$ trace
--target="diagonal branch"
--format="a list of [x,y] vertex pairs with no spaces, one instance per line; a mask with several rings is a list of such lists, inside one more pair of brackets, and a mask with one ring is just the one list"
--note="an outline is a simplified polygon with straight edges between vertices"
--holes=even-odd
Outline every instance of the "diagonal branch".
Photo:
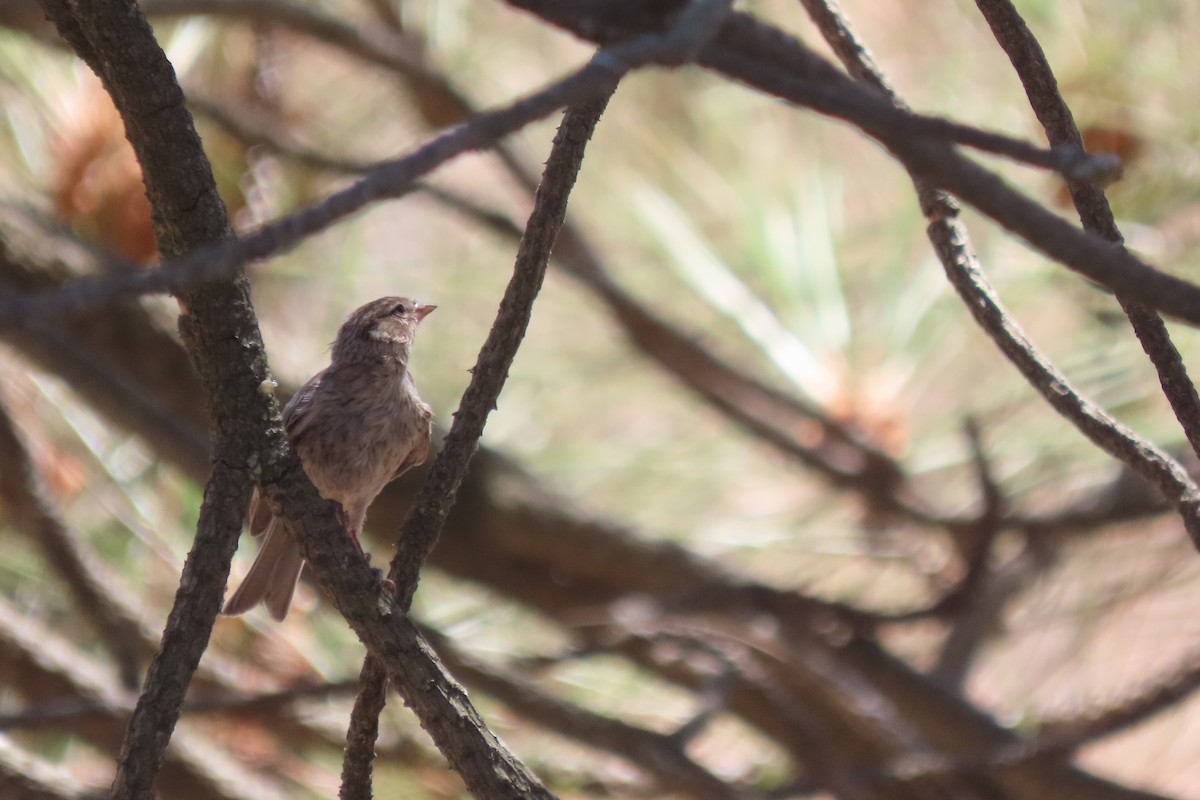
[[[714,355],[694,336],[663,319],[618,284],[580,231],[572,225],[569,213],[555,244],[553,258],[565,272],[598,297],[629,338],[632,345],[748,433],[813,470],[833,486],[861,494],[871,507],[899,513],[919,520],[955,523],[956,519],[935,511],[929,501],[917,495],[897,461],[814,403],[776,389]],[[269,119],[192,96],[188,104],[241,140],[262,145],[308,166],[343,173],[369,172],[375,165],[333,156],[296,145]],[[519,242],[523,229],[506,214],[434,185],[421,183],[419,191],[503,237]],[[523,186],[527,181],[523,166],[512,157],[504,159],[504,164]],[[799,436],[798,431],[819,427],[820,436]]]
[[[266,361],[244,278],[236,268],[223,281],[192,285],[180,294],[184,311],[179,324],[205,389],[212,418],[212,474],[207,484],[193,548],[187,559],[159,652],[152,661],[122,746],[112,790],[113,798],[150,798],[188,685],[211,635],[250,493],[252,456],[281,451],[287,446],[280,425],[266,426],[265,421],[278,418],[278,404],[258,390],[267,378]],[[84,4],[44,0],[45,10],[61,34],[99,76],[120,112],[142,170],[160,254],[166,259],[231,236],[232,231],[211,170],[171,66],[137,6],[126,0],[105,0]]]
[[[586,105],[570,108],[563,117],[516,259],[513,275],[501,301],[499,312],[471,372],[472,378],[463,395],[454,422],[402,528],[397,554],[392,561],[389,576],[397,587],[400,606],[407,609],[416,590],[420,570],[437,541],[489,416],[497,401],[531,317],[533,303],[541,287],[554,242],[565,215],[568,199],[582,165],[584,150],[609,99],[605,97]],[[342,799],[369,797],[370,760],[383,700],[384,671],[369,654],[360,674],[363,685],[352,715],[343,772]]]
[[[591,63],[610,63],[616,74],[599,99],[568,109],[558,130],[516,257],[513,275],[501,301],[498,314],[477,359],[450,430],[402,528],[398,549],[388,576],[396,584],[400,608],[408,609],[417,587],[420,570],[435,545],[492,409],[496,403],[531,317],[533,303],[541,287],[557,236],[565,218],[568,200],[582,164],[585,148],[620,76],[634,66],[601,51]],[[369,654],[360,673],[363,685],[352,714],[343,769],[342,800],[370,797],[370,767],[378,719],[384,700],[385,671]],[[656,41],[646,41],[658,57],[687,58],[708,39],[728,8],[728,2],[695,0],[673,29]]]
[[[785,34],[744,14],[732,13],[713,41],[699,53],[699,63],[801,105],[855,124],[887,146],[905,165],[964,198],[1072,270],[1165,312],[1200,325],[1200,287],[1152,268],[1125,250],[1113,248],[1074,228],[1003,183],[998,177],[957,154],[946,137],[953,127],[893,107],[874,92],[861,87]],[[63,295],[0,304],[0,325],[12,325],[39,309],[67,310],[126,296],[177,289],[200,280],[231,275],[247,262],[280,252],[376,200],[409,192],[416,178],[464,151],[492,146],[499,139],[561,107],[593,97],[612,74],[678,58],[670,43],[636,28],[627,31],[629,38],[603,48],[587,65],[542,90],[441,135],[406,158],[385,165],[360,182],[314,206],[262,228],[238,242],[197,253],[159,269],[82,284]]]
[[[1056,367],[1033,345],[1002,305],[979,265],[966,230],[958,218],[958,207],[930,181],[928,171],[922,168],[937,160],[923,160],[927,152],[915,163],[907,161],[923,210],[929,220],[928,235],[950,281],[981,328],[1048,404],[1075,425],[1089,440],[1151,482],[1174,504],[1196,546],[1200,548],[1200,488],[1170,455],[1116,421],[1108,413],[1080,393]],[[872,86],[897,107],[904,104],[869,59],[840,14],[827,2],[809,0],[804,4],[853,74]],[[1026,218],[1054,215],[1001,183],[996,177],[964,160],[976,178],[990,184],[1023,210]],[[1051,227],[1062,226],[1090,250],[1098,239],[1075,230],[1055,217]],[[921,149],[898,139],[889,142],[881,132],[878,137],[904,161],[902,153]],[[767,79],[776,89],[788,81]],[[995,220],[1007,225],[1006,220],[994,215]],[[1109,249],[1102,252],[1127,252]]]
[[[977,5],[1016,70],[1032,107],[1053,147],[1082,147],[1083,140],[1070,110],[1058,89],[1057,81],[1040,45],[1009,0],[977,0]],[[1144,350],[1156,369],[1162,390],[1194,451],[1200,456],[1200,397],[1160,315],[1119,293],[1117,297]],[[1118,244],[1123,240],[1102,188],[1070,179],[1068,185],[1072,199],[1085,230]]]
[[480,351],[448,434],[401,532],[398,551],[391,565],[391,577],[396,581],[401,607],[408,607],[415,591],[420,569],[435,544],[490,413],[496,403],[529,322],[534,300],[541,287],[555,238],[565,216],[568,199],[582,164],[585,147],[608,101],[608,97],[568,109],[559,128],[517,255],[513,276],[502,299],[497,317]]
[[[408,609],[416,590],[420,570],[436,543],[489,416],[496,404],[531,317],[532,307],[543,282],[557,235],[565,218],[568,200],[583,162],[585,150],[620,76],[635,65],[614,61],[616,75],[600,98],[568,109],[556,135],[516,257],[513,275],[504,293],[496,319],[479,354],[450,430],[402,528],[398,551],[391,564],[389,578],[396,584],[400,608]],[[369,654],[360,674],[364,684],[351,719],[343,771],[342,800],[370,797],[370,762],[384,697],[385,672]],[[729,7],[728,0],[694,0],[673,27],[656,41],[649,40],[653,57],[688,60],[709,39]],[[611,62],[613,55],[600,52],[591,63]],[[399,687],[402,692],[416,687]]]
[[[18,326],[24,319],[53,312],[69,312],[144,294],[179,291],[207,280],[221,280],[237,275],[246,263],[278,254],[381,199],[399,197],[413,190],[418,178],[444,163],[467,152],[490,147],[500,139],[570,104],[589,101],[605,93],[613,80],[627,72],[652,63],[671,50],[673,43],[656,36],[643,36],[599,50],[585,66],[534,93],[439,135],[407,156],[383,164],[351,186],[306,209],[283,218],[241,238],[194,249],[187,253],[165,252],[168,262],[159,268],[127,271],[123,274],[79,281],[64,290],[28,298],[0,299],[0,327]],[[45,0],[54,4],[64,0]]]

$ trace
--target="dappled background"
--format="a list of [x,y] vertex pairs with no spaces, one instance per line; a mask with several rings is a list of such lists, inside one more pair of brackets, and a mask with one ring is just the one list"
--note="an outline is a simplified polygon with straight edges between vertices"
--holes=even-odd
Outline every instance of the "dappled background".
[[[640,71],[621,83],[590,146],[557,255],[471,477],[415,601],[415,613],[501,738],[562,797],[745,795],[1033,797],[1195,795],[1200,710],[1187,694],[1195,680],[1200,558],[1166,503],[1049,409],[981,333],[943,275],[907,173],[860,132],[698,69]],[[196,520],[204,477],[204,402],[173,339],[174,300],[154,296],[131,312],[98,311],[87,327],[44,319],[43,329],[0,331],[0,392],[64,536],[126,615],[111,636],[65,586],[71,579],[11,497],[0,498],[0,755],[62,770],[76,788],[104,787],[141,674],[170,607]],[[236,225],[244,231],[319,200],[375,161],[401,154],[468,113],[512,100],[585,61],[594,47],[502,3],[469,0],[235,4],[154,0],[143,5],[180,77]],[[287,392],[327,363],[327,345],[347,311],[381,294],[405,293],[440,307],[423,325],[412,364],[423,394],[447,427],[503,290],[557,117],[431,174],[425,189],[371,209],[248,272],[272,367]],[[137,168],[100,81],[58,44],[36,6],[0,1],[1,290],[44,288],[69,277],[153,262],[153,237]],[[1191,279],[1200,224],[1199,8],[1188,2],[1019,2],[1091,147],[1125,158],[1125,177],[1106,189],[1129,246],[1166,271]],[[336,792],[344,730],[364,649],[315,589],[301,587],[295,610],[282,625],[262,614],[219,620],[160,788],[164,797],[330,797]],[[1113,298],[970,212],[963,213],[982,264],[1015,318],[1082,391],[1147,438],[1182,454],[1187,446],[1150,366]],[[895,88],[917,110],[1043,142],[1016,75],[972,3],[845,2],[843,10]],[[465,790],[399,702],[387,708],[376,774],[378,796],[459,797]],[[366,546],[384,564],[420,474],[380,498]],[[1073,214],[1061,177],[977,155],[1044,205]],[[829,53],[799,2],[747,2],[744,8]],[[638,745],[633,729],[600,735],[582,709],[660,736]],[[1033,761],[1012,751],[1009,733],[1062,748]],[[1170,325],[1185,361],[1195,364],[1196,333]],[[570,715],[540,714],[524,691],[559,700]],[[242,575],[254,553],[247,536],[233,570]],[[699,367],[678,341],[717,361]]]

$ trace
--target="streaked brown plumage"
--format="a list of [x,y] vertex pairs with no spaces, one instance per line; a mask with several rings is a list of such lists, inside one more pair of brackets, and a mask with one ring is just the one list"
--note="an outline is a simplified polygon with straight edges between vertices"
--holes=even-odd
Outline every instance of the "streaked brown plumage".
[[[343,509],[347,531],[357,546],[368,507],[387,483],[426,460],[430,446],[432,411],[420,398],[407,367],[411,344],[420,321],[437,306],[421,304],[406,298],[384,297],[360,307],[343,322],[332,348],[330,366],[311,378],[286,405],[282,415],[287,433],[311,481],[323,497],[337,501]],[[239,588],[228,598],[222,614],[239,615],[263,602],[274,619],[285,619],[304,562],[291,531],[272,515],[256,490],[250,508],[250,529],[255,538],[265,534],[260,552]]]

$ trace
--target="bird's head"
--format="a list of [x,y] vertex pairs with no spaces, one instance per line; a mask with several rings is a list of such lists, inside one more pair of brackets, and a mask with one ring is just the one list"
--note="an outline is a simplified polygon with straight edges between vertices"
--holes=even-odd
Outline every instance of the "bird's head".
[[409,352],[418,324],[437,306],[422,303],[403,297],[384,297],[366,304],[351,313],[339,330],[332,348],[332,363],[363,360],[396,359],[406,364]]

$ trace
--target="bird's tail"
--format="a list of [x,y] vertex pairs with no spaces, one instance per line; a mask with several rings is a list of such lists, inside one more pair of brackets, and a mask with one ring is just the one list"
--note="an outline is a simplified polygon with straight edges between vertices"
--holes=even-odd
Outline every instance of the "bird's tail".
[[281,621],[286,617],[304,562],[294,538],[278,519],[273,519],[267,527],[261,548],[249,571],[238,588],[228,599],[222,611],[224,615],[235,616],[246,612],[261,602],[265,604],[273,619]]

